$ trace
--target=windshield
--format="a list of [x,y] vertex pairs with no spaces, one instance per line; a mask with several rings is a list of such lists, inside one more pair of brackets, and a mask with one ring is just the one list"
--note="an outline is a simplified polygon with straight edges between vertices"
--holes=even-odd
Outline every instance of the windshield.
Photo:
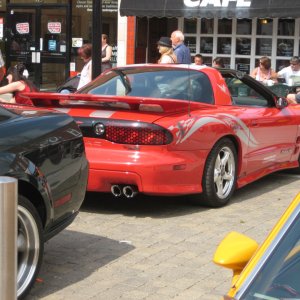
[[247,290],[241,297],[237,297],[237,299],[246,300],[255,300],[266,299],[270,300],[293,299],[300,299],[300,222],[300,217],[298,213],[295,219],[287,230],[266,261],[263,265],[262,269],[257,274]]
[[213,91],[208,77],[202,72],[194,70],[167,68],[151,68],[125,68],[113,69],[81,89],[78,93],[98,95],[128,96],[159,98],[168,98],[193,101],[207,103],[213,103]]

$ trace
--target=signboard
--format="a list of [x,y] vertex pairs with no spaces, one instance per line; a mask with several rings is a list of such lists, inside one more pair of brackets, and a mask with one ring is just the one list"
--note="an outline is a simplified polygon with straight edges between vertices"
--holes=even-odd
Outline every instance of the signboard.
[[[118,10],[118,0],[102,0],[102,11],[105,12],[117,12]],[[75,8],[78,9],[84,9],[89,12],[91,12],[93,7],[93,1],[91,0],[76,0],[75,4]]]
[[250,74],[250,64],[249,64],[240,63],[236,64],[236,69],[240,71],[242,71],[248,74]]
[[102,11],[105,12],[117,12],[118,10],[118,1],[116,0],[102,0]]
[[78,48],[82,46],[83,44],[83,39],[81,38],[74,38],[76,37],[72,38],[72,47]]
[[29,23],[27,22],[23,22],[25,23],[17,23],[16,26],[16,31],[20,34],[28,34],[29,32]]
[[47,25],[48,31],[53,34],[60,34],[61,32],[61,23],[59,22],[49,22]]
[[118,49],[117,45],[113,45],[115,46],[112,46],[112,53],[111,60],[110,60],[113,66],[116,66],[117,62],[117,55]]

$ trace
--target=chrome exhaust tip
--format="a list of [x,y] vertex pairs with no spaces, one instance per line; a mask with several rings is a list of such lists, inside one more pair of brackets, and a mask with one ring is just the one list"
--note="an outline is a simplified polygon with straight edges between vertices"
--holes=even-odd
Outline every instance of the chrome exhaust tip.
[[123,191],[124,196],[127,198],[131,198],[135,197],[138,193],[138,191],[136,187],[134,186],[126,185],[128,186],[124,186],[122,191]]
[[122,190],[120,186],[118,185],[112,185],[111,188],[111,192],[113,195],[113,196],[117,197],[121,197],[122,195]]

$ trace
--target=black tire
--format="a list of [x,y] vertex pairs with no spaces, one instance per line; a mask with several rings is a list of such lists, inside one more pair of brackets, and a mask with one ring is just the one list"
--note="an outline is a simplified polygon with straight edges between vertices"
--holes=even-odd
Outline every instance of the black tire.
[[209,155],[206,162],[202,182],[203,192],[201,196],[204,205],[212,207],[220,207],[226,205],[229,201],[234,191],[236,186],[237,174],[237,152],[234,144],[229,138],[224,138],[216,143]]
[[36,209],[28,199],[21,195],[19,195],[18,200],[18,234],[17,241],[18,253],[17,260],[18,258],[17,269],[17,294],[18,300],[23,298],[27,295],[35,281],[41,266],[44,247],[42,223],[39,215]]

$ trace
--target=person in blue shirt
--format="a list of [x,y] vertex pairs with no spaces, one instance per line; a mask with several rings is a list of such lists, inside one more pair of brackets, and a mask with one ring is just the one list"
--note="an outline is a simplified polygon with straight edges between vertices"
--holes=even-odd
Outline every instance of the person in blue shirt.
[[190,64],[191,62],[191,56],[189,48],[184,44],[184,37],[183,33],[179,30],[175,30],[177,31],[172,32],[171,37],[172,44],[174,51],[175,54],[177,58],[177,63],[182,64]]

